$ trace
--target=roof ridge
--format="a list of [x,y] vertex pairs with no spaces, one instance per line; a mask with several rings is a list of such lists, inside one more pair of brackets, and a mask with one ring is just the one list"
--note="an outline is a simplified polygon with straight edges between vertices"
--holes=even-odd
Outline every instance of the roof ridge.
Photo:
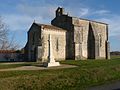
[[109,25],[108,24],[100,21],[93,20],[82,18],[77,17],[73,16],[69,16],[69,17],[76,18],[82,20],[90,21],[93,22],[103,24]]
[[43,26],[44,28],[48,28],[49,30],[49,28],[58,30],[62,30],[67,31],[65,29],[55,26],[50,24],[50,25],[45,24],[35,23],[36,24],[39,26]]

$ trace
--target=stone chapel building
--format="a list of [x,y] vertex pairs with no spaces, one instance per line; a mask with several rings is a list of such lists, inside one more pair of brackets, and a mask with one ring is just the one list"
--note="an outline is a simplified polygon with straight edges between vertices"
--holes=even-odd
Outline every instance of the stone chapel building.
[[56,17],[51,21],[51,25],[47,25],[34,22],[30,28],[28,32],[28,39],[27,43],[25,47],[25,54],[26,60],[31,61],[36,61],[36,60],[45,62],[48,58],[49,47],[48,43],[49,35],[51,35],[53,47],[52,47],[55,60],[61,60],[72,59],[76,60],[93,59],[109,59],[110,57],[109,51],[108,32],[108,24],[100,22],[84,19],[70,16],[67,14],[65,14],[64,9],[59,7],[58,8],[56,11]]

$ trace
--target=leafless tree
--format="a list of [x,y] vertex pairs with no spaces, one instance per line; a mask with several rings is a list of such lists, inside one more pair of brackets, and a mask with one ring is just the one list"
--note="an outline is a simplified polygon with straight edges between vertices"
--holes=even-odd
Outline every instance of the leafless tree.
[[0,17],[0,49],[3,50],[15,50],[20,46],[15,42],[14,38],[15,40],[14,34],[11,39],[8,39],[9,31],[8,27],[3,21],[2,17]]

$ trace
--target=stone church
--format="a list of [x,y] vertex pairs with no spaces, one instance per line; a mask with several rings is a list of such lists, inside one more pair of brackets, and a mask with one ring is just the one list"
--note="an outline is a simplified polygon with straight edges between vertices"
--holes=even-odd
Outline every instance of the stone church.
[[108,33],[108,24],[100,22],[84,19],[70,16],[64,12],[64,9],[60,7],[58,7],[56,11],[56,17],[51,21],[51,25],[47,25],[34,22],[31,26],[28,32],[28,39],[27,43],[25,47],[25,54],[26,60],[31,61],[46,61],[48,58],[49,47],[48,43],[49,35],[51,35],[52,41],[51,41],[53,45],[52,44],[53,53],[55,60],[72,60],[97,59],[109,59],[110,57],[109,50]]

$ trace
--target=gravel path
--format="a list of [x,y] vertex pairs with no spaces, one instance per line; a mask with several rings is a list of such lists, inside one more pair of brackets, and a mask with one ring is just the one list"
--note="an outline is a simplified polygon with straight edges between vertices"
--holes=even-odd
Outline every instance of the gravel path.
[[99,86],[92,87],[86,90],[120,90],[120,81],[115,81],[117,82],[112,82],[112,83]]
[[60,66],[54,67],[44,67],[40,65],[41,66],[23,66],[15,68],[5,69],[0,69],[0,71],[8,71],[21,70],[39,70],[50,69],[54,69],[67,68],[73,68],[78,66],[71,65],[61,64]]

